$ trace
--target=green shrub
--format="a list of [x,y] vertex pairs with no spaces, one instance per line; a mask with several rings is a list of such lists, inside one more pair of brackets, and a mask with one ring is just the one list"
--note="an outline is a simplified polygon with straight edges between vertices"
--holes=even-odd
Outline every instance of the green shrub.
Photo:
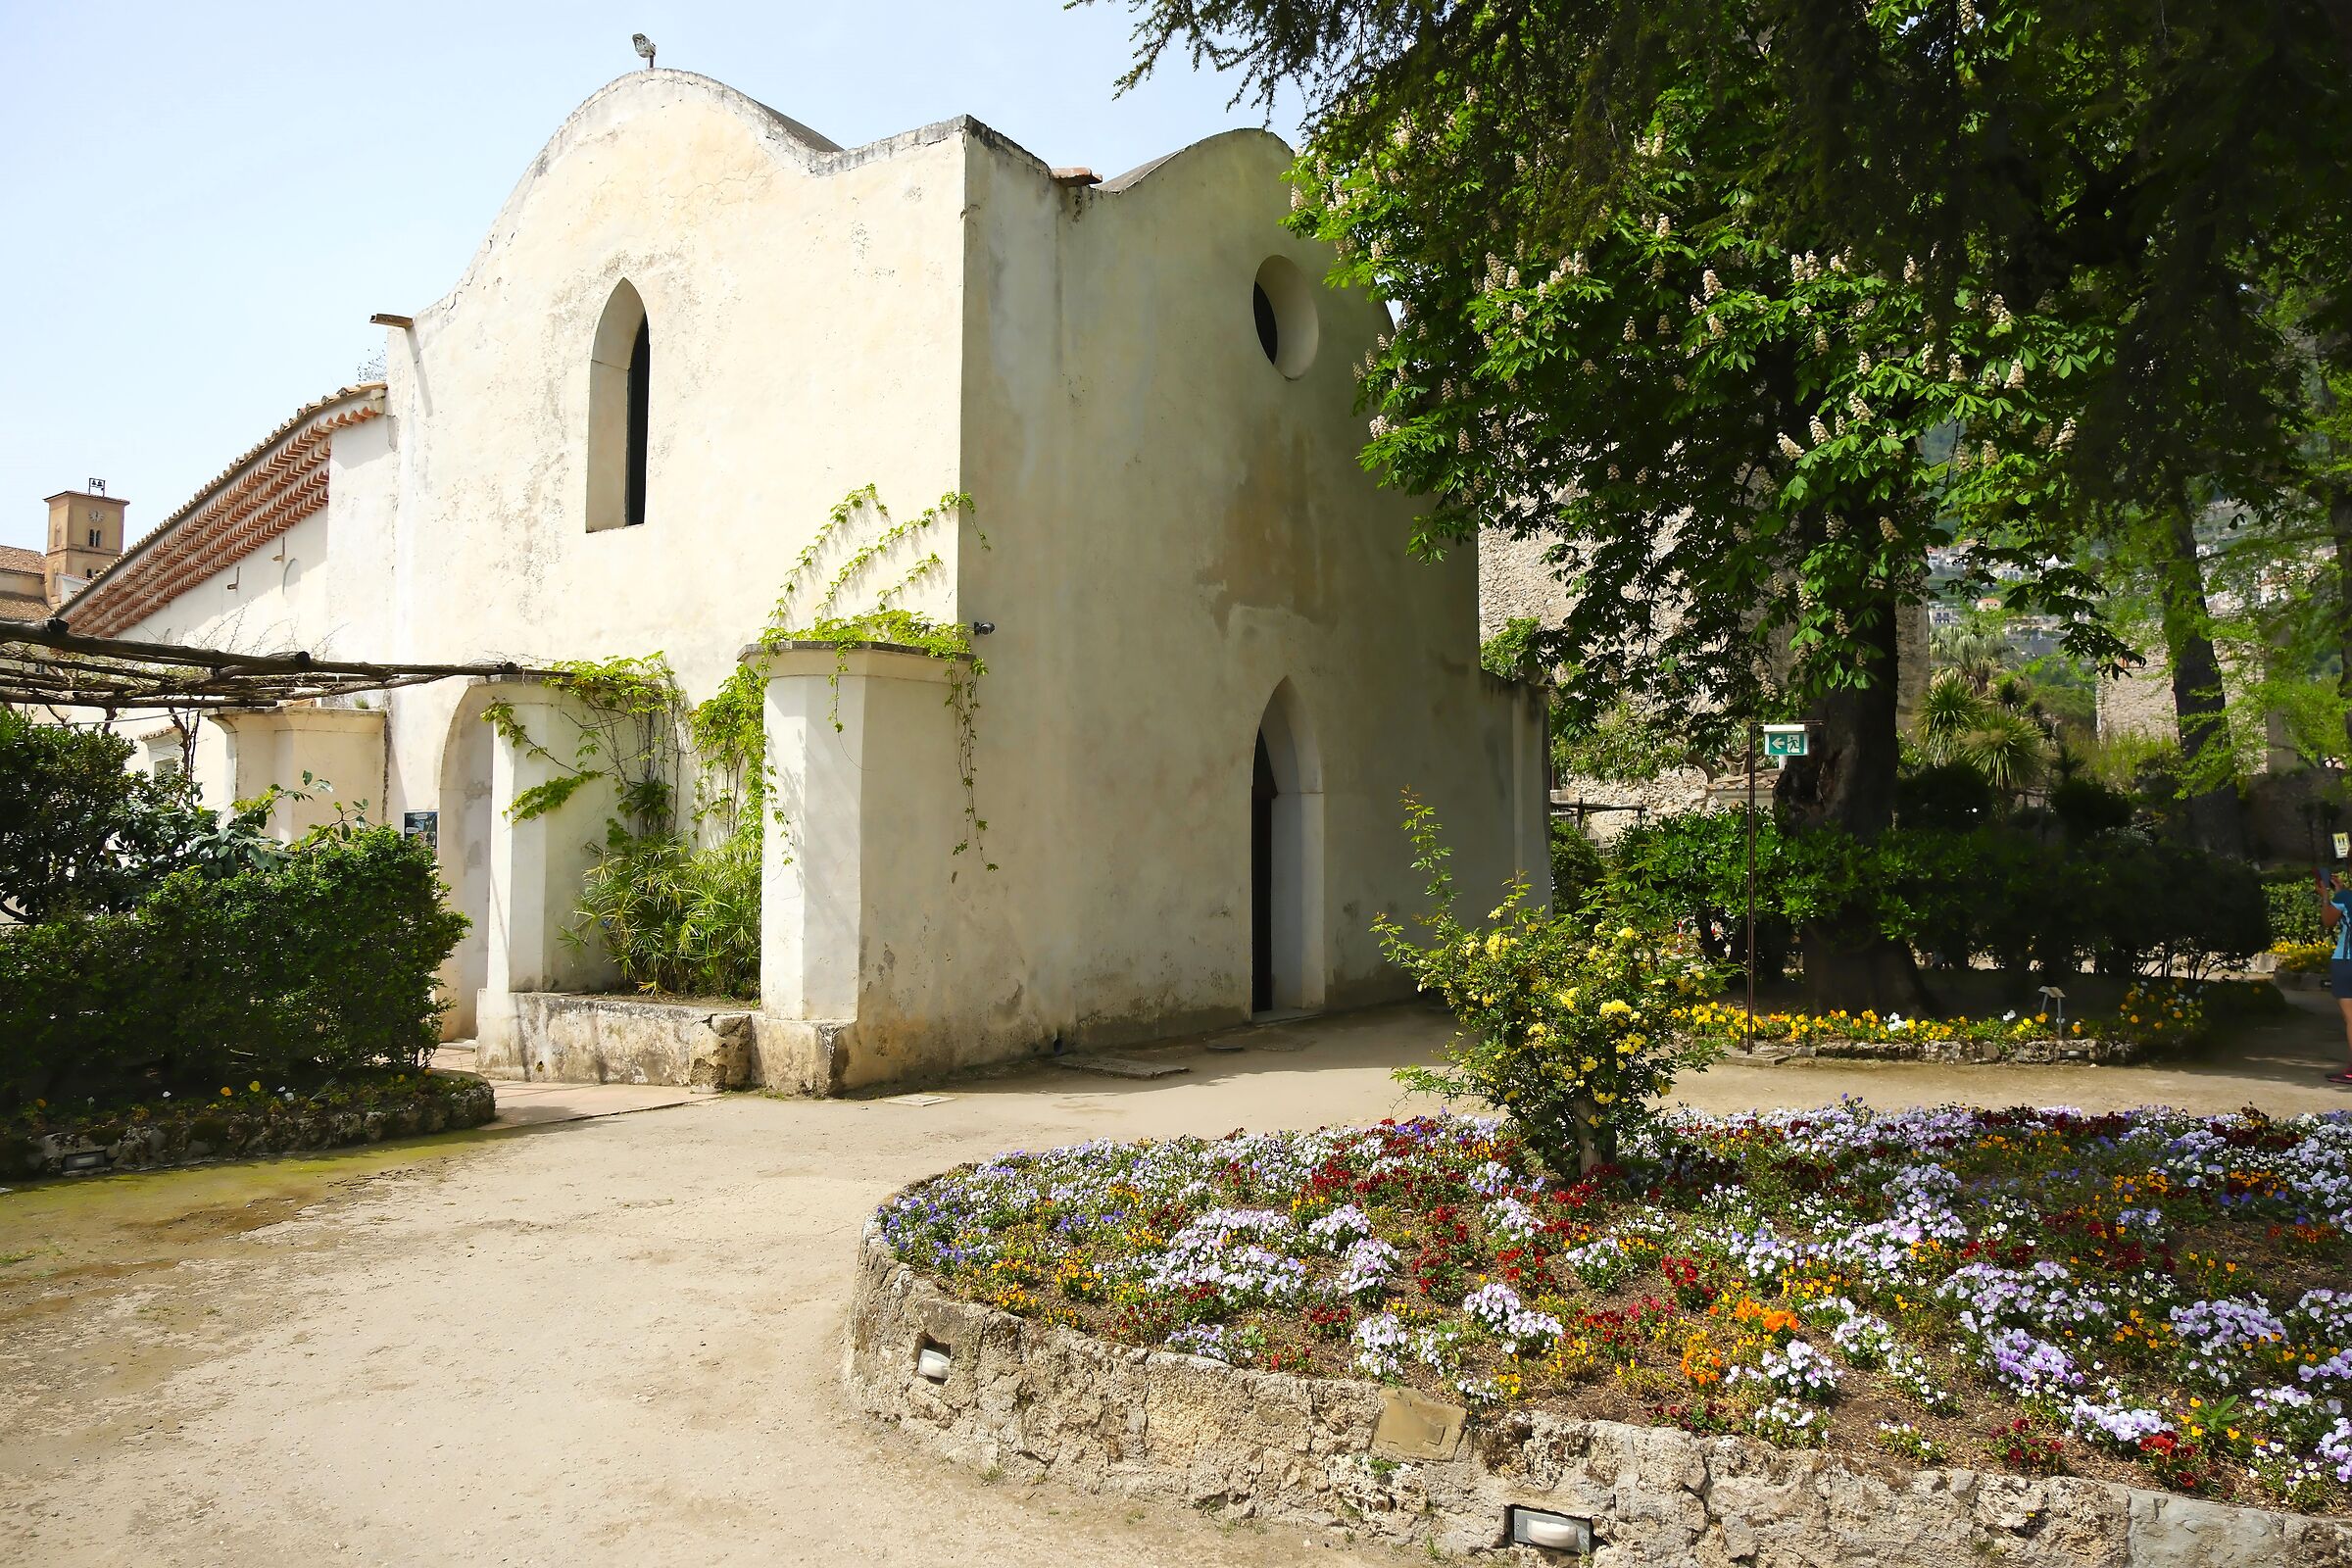
[[2079,774],[2056,783],[2048,793],[2048,808],[2069,839],[2079,841],[2132,826],[2134,808],[2131,795],[2092,778]]
[[1549,824],[1549,850],[1552,903],[1559,907],[1577,906],[1589,891],[1599,884],[1605,874],[1605,864],[1597,847],[1583,826],[1568,817],[1554,817]]
[[[2268,945],[2261,891],[2252,869],[2239,861],[2123,831],[2056,845],[2020,826],[1986,825],[1966,831],[1900,826],[1869,846],[1834,830],[1792,830],[1764,818],[1755,837],[1760,950],[1768,927],[1799,928],[1816,921],[1880,932],[1934,962],[1956,967],[1982,956],[2005,967],[2068,971],[2088,957],[2105,970],[2201,976],[2218,964],[2245,959]],[[1612,900],[1652,919],[1697,932],[1711,955],[1728,956],[1736,949],[1745,896],[1745,821],[1740,812],[1690,812],[1661,817],[1626,833],[1617,844],[1607,890]]]
[[2299,871],[2288,876],[2265,878],[2262,890],[2265,902],[2267,926],[2271,944],[2319,942],[2327,939],[2318,897],[2310,873]]
[[569,943],[599,942],[612,956],[625,981],[645,991],[680,995],[757,998],[760,971],[760,844],[756,815],[751,829],[701,849],[674,835],[632,836],[613,826],[604,854],[586,874],[578,921],[564,933]]
[[274,863],[212,877],[194,866],[172,873],[132,912],[63,918],[0,930],[0,1105],[40,1098],[116,1095],[165,1089],[216,1094],[220,1088],[304,1082],[362,1066],[418,1069],[437,1039],[436,972],[466,928],[465,917],[447,909],[431,850],[390,829],[340,825],[316,833]]
[[1414,865],[1428,874],[1432,910],[1421,918],[1426,947],[1387,917],[1375,921],[1387,956],[1411,972],[1422,990],[1441,996],[1463,1025],[1441,1067],[1399,1068],[1397,1079],[1423,1092],[1485,1102],[1504,1112],[1555,1172],[1586,1171],[1613,1158],[1621,1133],[1644,1121],[1679,1069],[1710,1058],[1715,1047],[1678,1036],[1669,1014],[1715,988],[1717,977],[1687,939],[1630,924],[1597,901],[1574,909],[1544,909],[1530,903],[1524,883],[1515,884],[1482,928],[1460,922],[1433,811],[1407,795],[1407,832],[1415,850]]
[[36,722],[14,709],[0,708],[0,913],[20,922],[39,922],[62,914],[118,912],[131,907],[172,870],[190,861],[194,840],[210,820],[191,804],[184,780],[160,780],[128,768],[132,745],[113,733]]
[[1982,771],[1962,760],[1926,765],[1906,771],[1897,784],[1896,819],[1903,826],[1926,829],[1964,830],[1998,819],[2001,801]]

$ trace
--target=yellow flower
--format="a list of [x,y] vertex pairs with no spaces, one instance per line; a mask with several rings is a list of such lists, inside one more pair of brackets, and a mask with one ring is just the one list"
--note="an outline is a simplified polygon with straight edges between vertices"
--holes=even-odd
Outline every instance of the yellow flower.
[[249,1083],[249,1090],[256,1093],[260,1092],[262,1087],[260,1082],[257,1080]]
[[1603,1017],[1630,1016],[1634,1010],[1631,1004],[1620,999],[1610,999],[1599,1005],[1598,1012]]
[[224,1086],[220,1090],[220,1094],[223,1097],[229,1097],[233,1094],[230,1088]]
[[1590,1055],[1583,1058],[1580,1069],[1585,1072],[1591,1072],[1596,1069],[1598,1064],[1596,1058]]

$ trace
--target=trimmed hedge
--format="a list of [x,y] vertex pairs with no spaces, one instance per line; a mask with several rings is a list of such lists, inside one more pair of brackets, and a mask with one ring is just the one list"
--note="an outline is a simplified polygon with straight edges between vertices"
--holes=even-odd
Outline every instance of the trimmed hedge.
[[45,1099],[138,1096],[166,1090],[304,1084],[359,1067],[419,1070],[437,1036],[436,972],[466,927],[465,917],[446,908],[432,853],[388,827],[322,829],[272,862],[211,878],[195,867],[171,873],[132,911],[58,919],[0,930],[0,1108]]
[[[1763,815],[1756,838],[1759,950],[1813,921],[1878,931],[1931,959],[1956,965],[1982,956],[2004,967],[2070,971],[2087,958],[2105,973],[2164,973],[2195,978],[2220,963],[2242,961],[2268,947],[2269,928],[2262,887],[2252,867],[2236,860],[2113,829],[2072,839],[2017,826],[1894,829],[1870,845],[1834,830],[1792,830]],[[1745,817],[1741,812],[1691,812],[1667,816],[1628,831],[1617,843],[1610,882],[1627,903],[1660,920],[1692,922],[1722,957],[1737,944],[1745,894]]]

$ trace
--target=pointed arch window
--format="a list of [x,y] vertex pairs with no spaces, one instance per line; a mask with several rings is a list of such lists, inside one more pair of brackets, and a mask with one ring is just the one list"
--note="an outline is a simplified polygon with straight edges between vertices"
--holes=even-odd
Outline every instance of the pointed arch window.
[[587,457],[587,529],[593,531],[643,524],[648,516],[652,396],[650,320],[638,292],[625,278],[615,286],[598,325],[591,356]]

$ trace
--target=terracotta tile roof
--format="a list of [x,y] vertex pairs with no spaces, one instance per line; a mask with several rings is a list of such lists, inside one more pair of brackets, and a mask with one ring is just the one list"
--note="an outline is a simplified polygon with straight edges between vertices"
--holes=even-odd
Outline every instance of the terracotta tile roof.
[[135,543],[99,577],[58,610],[78,633],[108,637],[128,628],[179,593],[326,507],[331,433],[383,415],[383,383],[371,382],[345,388],[302,407]]
[[45,558],[41,553],[19,547],[0,546],[0,571],[25,571],[40,572],[45,569]]

